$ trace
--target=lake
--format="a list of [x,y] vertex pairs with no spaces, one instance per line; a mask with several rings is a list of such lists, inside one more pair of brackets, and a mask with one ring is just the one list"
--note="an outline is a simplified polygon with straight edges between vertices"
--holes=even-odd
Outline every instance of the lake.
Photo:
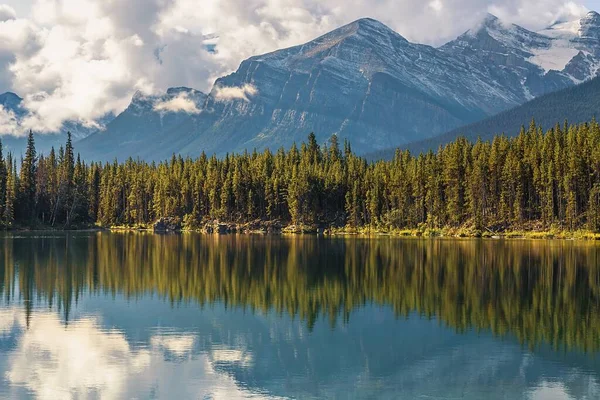
[[137,233],[84,232],[80,233],[20,233],[0,235],[0,398],[205,399],[269,398],[334,399],[596,399],[600,397],[600,244],[590,242],[458,239],[330,238],[312,236],[160,235]]

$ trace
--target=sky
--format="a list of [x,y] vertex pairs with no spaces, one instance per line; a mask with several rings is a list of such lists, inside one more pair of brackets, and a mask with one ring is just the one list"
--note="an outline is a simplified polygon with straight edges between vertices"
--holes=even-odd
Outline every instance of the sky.
[[532,30],[541,29],[560,19],[576,19],[589,10],[600,10],[600,0],[254,0],[0,0],[0,92],[11,91],[24,98],[24,106],[31,112],[24,122],[0,107],[0,133],[24,134],[29,128],[38,131],[57,131],[65,120],[75,120],[93,126],[96,119],[110,112],[118,113],[126,107],[135,91],[153,94],[164,92],[169,87],[186,86],[209,92],[215,79],[236,69],[241,61],[251,56],[302,43],[361,17],[377,18],[412,41],[434,45],[440,45],[474,26],[489,12],[508,22],[516,23]]

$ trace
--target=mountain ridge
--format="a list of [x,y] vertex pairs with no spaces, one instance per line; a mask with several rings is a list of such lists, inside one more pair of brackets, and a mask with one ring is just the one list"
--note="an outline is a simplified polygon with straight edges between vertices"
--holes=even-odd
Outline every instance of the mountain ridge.
[[[600,118],[600,76],[584,83],[542,96],[515,108],[503,112],[481,121],[453,130],[442,135],[425,140],[416,142],[400,147],[404,150],[410,150],[412,154],[424,153],[430,150],[435,151],[438,147],[450,142],[461,136],[473,142],[480,139],[484,141],[490,140],[496,135],[504,135],[510,137],[518,135],[522,127],[527,127],[531,121],[535,120],[537,126],[547,129],[553,128],[557,124],[562,125],[567,121],[572,124],[584,123],[596,118]],[[397,149],[387,149],[383,151],[368,154],[367,158],[371,160],[384,159],[391,159]]]
[[[248,58],[232,73],[216,80],[210,92],[206,94],[187,88],[169,88],[165,94],[150,96],[136,92],[130,105],[101,131],[95,132],[77,143],[85,158],[105,160],[132,156],[152,160],[168,158],[173,153],[196,155],[203,151],[219,155],[253,149],[287,147],[304,139],[309,132],[315,132],[319,141],[324,142],[333,134],[350,141],[356,150],[366,153],[433,137],[515,107],[541,95],[568,87],[597,75],[600,64],[600,43],[594,42],[596,26],[600,31],[600,18],[591,13],[580,20],[577,32],[555,23],[554,36],[530,31],[517,25],[504,23],[490,14],[477,26],[438,48],[411,42],[379,21],[369,18],[362,18],[303,44]],[[164,102],[155,109],[155,102]]]

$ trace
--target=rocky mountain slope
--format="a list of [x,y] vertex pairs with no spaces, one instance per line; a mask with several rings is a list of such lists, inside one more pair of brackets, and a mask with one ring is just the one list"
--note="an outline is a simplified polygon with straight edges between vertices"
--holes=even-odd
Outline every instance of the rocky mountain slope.
[[160,160],[178,152],[179,145],[178,140],[182,134],[193,130],[197,116],[201,113],[207,98],[206,94],[196,90],[187,88],[171,88],[164,95],[148,96],[138,92],[134,95],[131,103],[127,109],[106,125],[106,129],[98,132],[81,141],[76,143],[77,149],[87,159],[111,161],[115,158],[123,160],[129,157],[151,160]]
[[[104,159],[131,155],[154,159],[168,158],[173,152],[197,156],[201,151],[220,154],[247,149],[286,146],[303,140],[313,130],[322,143],[333,134],[350,141],[357,151],[366,152],[393,147],[436,136],[514,107],[543,94],[568,87],[595,76],[600,64],[600,21],[598,14],[591,13],[579,21],[555,24],[539,34],[517,26],[505,24],[490,14],[481,24],[440,48],[411,43],[384,25],[372,19],[361,19],[305,44],[248,59],[232,74],[218,80],[204,102],[201,112],[178,117],[175,124],[151,130],[145,123],[136,124],[128,109],[121,118],[132,122],[127,128],[114,129],[110,123],[106,131],[91,136],[79,144],[83,151]],[[118,149],[108,147],[99,155],[96,150],[106,143],[119,143]],[[130,137],[143,137],[147,139],[143,146]]]
[[137,93],[129,107],[104,129],[80,141],[76,146],[86,158],[102,160],[123,159],[130,156],[153,160],[166,159],[173,153],[193,156],[203,152],[221,154],[246,150],[285,147],[305,139],[308,133],[315,132],[319,141],[324,142],[333,134],[350,141],[356,151],[365,153],[431,138],[522,104],[538,96],[582,82],[597,75],[600,64],[600,15],[590,13],[578,21],[561,21],[540,32],[532,32],[515,25],[506,24],[489,14],[478,26],[439,48],[410,42],[380,22],[370,19],[361,19],[302,45],[251,58],[242,62],[237,71],[217,80],[208,96],[188,88],[172,89],[163,96],[147,97]]
[[[425,140],[412,143],[401,147],[416,153],[425,152],[436,149],[441,145],[451,142],[459,136],[463,136],[474,142],[479,138],[483,140],[491,140],[494,135],[504,134],[508,136],[515,136],[519,133],[522,126],[528,127],[533,118],[537,125],[549,129],[558,124],[563,125],[565,121],[572,123],[581,123],[600,118],[600,76],[582,84],[545,95],[512,109],[483,120],[451,131],[445,134]],[[391,159],[396,149],[389,149],[384,151],[369,154],[369,159]]]

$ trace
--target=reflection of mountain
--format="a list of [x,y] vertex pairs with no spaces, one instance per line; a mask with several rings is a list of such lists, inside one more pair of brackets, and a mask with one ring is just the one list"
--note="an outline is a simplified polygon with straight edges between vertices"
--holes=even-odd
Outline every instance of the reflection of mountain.
[[600,262],[600,248],[582,243],[556,242],[540,242],[381,240],[335,240],[269,237],[157,236],[151,235],[102,233],[89,236],[61,237],[50,239],[22,238],[0,242],[4,256],[0,258],[0,289],[6,298],[13,298],[15,287],[24,299],[44,299],[49,303],[59,303],[68,320],[73,303],[87,292],[122,294],[129,299],[152,293],[173,303],[222,304],[251,310],[272,311],[300,317],[311,328],[321,315],[327,317],[333,326],[340,317],[348,321],[353,311],[369,303],[391,306],[398,317],[417,312],[425,316],[436,317],[460,332],[471,328],[489,330],[499,335],[512,334],[532,346],[547,342],[557,347],[597,350],[600,345]]

